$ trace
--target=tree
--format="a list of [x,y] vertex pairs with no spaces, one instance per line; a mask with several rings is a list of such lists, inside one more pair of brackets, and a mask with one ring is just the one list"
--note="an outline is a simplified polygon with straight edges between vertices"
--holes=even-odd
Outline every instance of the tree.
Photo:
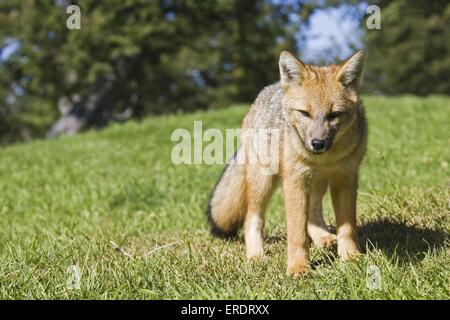
[[[49,128],[47,136],[76,132],[86,128],[102,126],[110,121],[122,121],[131,116],[138,117],[151,113],[164,113],[179,110],[186,111],[223,105],[236,101],[250,101],[263,86],[277,79],[277,55],[282,48],[294,49],[295,45],[292,15],[299,9],[297,4],[284,5],[262,0],[215,0],[209,1],[187,0],[121,0],[103,1],[87,0],[77,2],[81,9],[81,30],[68,30],[66,25],[68,1],[10,1],[0,3],[0,44],[12,38],[20,44],[19,49],[5,62],[0,64],[0,80],[3,89],[0,93],[1,109],[28,129],[33,136]],[[17,130],[8,119],[10,130]]]
[[389,94],[396,94],[411,93],[420,95],[437,94],[450,94],[450,84],[448,80],[450,72],[450,3],[446,0],[436,0],[432,1],[420,0],[413,1],[401,0],[392,1],[387,0],[373,2],[381,7],[381,30],[365,30],[365,44],[369,54],[366,75],[366,86],[372,92],[379,92]]

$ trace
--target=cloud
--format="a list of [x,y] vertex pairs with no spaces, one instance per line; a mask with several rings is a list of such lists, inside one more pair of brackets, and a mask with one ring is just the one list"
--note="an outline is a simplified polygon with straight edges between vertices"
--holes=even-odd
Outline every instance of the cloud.
[[362,48],[362,38],[363,32],[360,25],[360,21],[358,15],[364,13],[362,6],[352,8],[355,14],[349,14],[349,10],[348,6],[342,6],[337,8],[331,8],[318,11],[311,16],[310,24],[305,33],[305,42],[300,46],[301,50],[301,58],[306,62],[312,63],[315,62],[332,62],[336,59],[342,59],[348,57],[352,53],[354,48]]

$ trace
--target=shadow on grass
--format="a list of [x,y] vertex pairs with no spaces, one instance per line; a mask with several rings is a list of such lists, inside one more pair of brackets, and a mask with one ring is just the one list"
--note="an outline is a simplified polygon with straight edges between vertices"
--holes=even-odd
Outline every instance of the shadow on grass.
[[[386,219],[374,221],[359,226],[359,240],[361,248],[365,248],[370,251],[374,248],[379,249],[390,258],[397,257],[400,263],[409,262],[416,262],[422,260],[429,251],[434,249],[438,249],[450,244],[450,235],[444,231],[440,230],[435,230],[415,225],[409,225],[402,222]],[[266,237],[266,243],[271,244],[282,243],[286,242],[286,234],[277,234]],[[334,254],[327,256],[326,260],[337,258],[335,247],[329,251]],[[319,265],[325,263],[325,261],[315,261]],[[330,231],[335,232],[334,227],[330,227]]]
[[[381,250],[388,258],[398,258],[400,263],[411,262],[417,262],[423,259],[429,250],[438,249],[450,244],[450,235],[444,231],[440,230],[435,230],[415,225],[408,225],[403,222],[386,219],[370,222],[359,226],[359,244],[362,249],[371,250],[375,248]],[[319,259],[313,262],[313,268],[328,263],[337,259],[336,247],[326,249],[329,254],[319,257]],[[269,245],[274,244],[286,244],[286,233],[275,233],[277,234],[267,235],[264,242]],[[233,240],[244,244],[244,238],[242,234]],[[331,232],[336,233],[335,227],[329,226]],[[268,253],[269,255],[273,254],[272,249]]]
[[265,240],[266,243],[269,244],[274,244],[282,242],[285,243],[286,241],[286,234],[282,235],[278,234],[280,235],[274,235],[268,236]]
[[450,242],[450,235],[444,231],[438,230],[434,230],[413,225],[408,225],[401,222],[384,219],[383,220],[370,222],[359,227],[359,232],[360,242],[363,248],[376,248],[380,250],[390,257],[398,257],[400,262],[409,261],[421,261],[429,250],[441,248]]

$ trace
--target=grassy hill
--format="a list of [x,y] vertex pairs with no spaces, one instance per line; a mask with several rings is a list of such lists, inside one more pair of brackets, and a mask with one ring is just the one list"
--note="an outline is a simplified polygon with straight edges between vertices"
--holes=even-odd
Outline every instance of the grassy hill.
[[[193,120],[202,120],[204,128],[237,128],[249,106],[235,106],[226,109],[185,115],[173,115],[113,126],[101,131],[84,133],[76,136],[7,147],[0,150],[0,299],[24,298],[141,299],[179,298],[344,299],[407,299],[450,298],[450,260],[449,167],[450,155],[449,142],[450,98],[440,97],[419,98],[406,96],[397,98],[367,97],[365,101],[370,128],[368,153],[361,170],[358,210],[361,242],[367,253],[357,262],[341,263],[332,251],[312,249],[313,272],[304,279],[291,279],[285,275],[286,245],[282,199],[279,190],[272,200],[267,213],[266,242],[267,256],[260,262],[246,262],[243,241],[229,242],[213,239],[209,236],[204,214],[207,199],[223,165],[173,165],[170,156],[174,143],[170,141],[171,132],[177,128],[193,129]],[[366,271],[373,264],[381,270],[381,289],[373,290],[366,288]],[[81,271],[80,288],[69,289],[66,284],[72,274],[66,270],[74,264]],[[328,196],[325,205],[328,223],[334,225]],[[117,243],[128,256],[114,248],[110,241]],[[151,251],[165,244],[170,245],[155,251]]]

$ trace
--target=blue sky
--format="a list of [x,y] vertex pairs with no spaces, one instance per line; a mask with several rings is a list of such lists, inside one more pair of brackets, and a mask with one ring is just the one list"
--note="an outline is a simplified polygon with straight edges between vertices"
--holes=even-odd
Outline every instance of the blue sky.
[[300,44],[300,55],[301,59],[308,63],[321,61],[330,62],[336,57],[342,59],[350,56],[355,48],[362,48],[362,31],[358,20],[352,14],[360,15],[364,13],[366,5],[362,4],[356,8],[349,15],[349,9],[345,7],[332,8],[318,11],[311,16],[310,25],[305,33],[306,37],[306,41]]
[[19,42],[13,39],[9,39],[5,41],[6,46],[4,48],[0,48],[0,62],[8,59],[19,47]]

